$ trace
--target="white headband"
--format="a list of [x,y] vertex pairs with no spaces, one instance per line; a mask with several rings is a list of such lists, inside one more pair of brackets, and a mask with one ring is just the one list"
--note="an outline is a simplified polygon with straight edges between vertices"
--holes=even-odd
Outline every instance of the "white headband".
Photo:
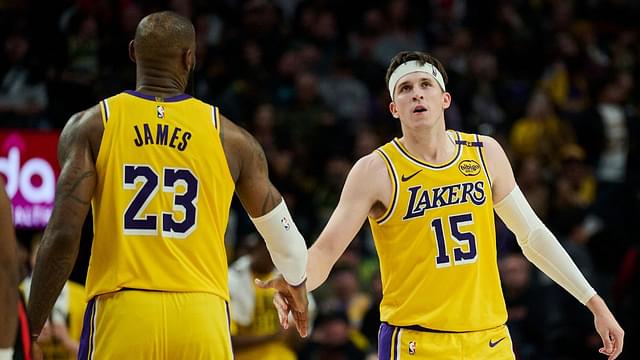
[[394,71],[390,77],[388,85],[392,101],[394,97],[394,90],[397,83],[402,77],[410,73],[415,72],[423,72],[428,74],[432,76],[440,86],[443,91],[445,91],[445,85],[444,80],[442,75],[437,68],[437,67],[429,63],[420,64],[417,60],[413,60],[404,63],[398,66]]

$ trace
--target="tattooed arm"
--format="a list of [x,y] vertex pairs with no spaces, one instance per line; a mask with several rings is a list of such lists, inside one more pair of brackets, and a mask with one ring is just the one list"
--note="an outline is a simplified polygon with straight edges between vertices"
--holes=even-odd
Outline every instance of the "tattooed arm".
[[58,296],[74,265],[78,252],[82,226],[89,210],[97,179],[95,160],[103,130],[98,107],[94,107],[86,111],[73,115],[65,126],[60,137],[58,147],[58,159],[61,166],[61,173],[57,184],[55,204],[52,215],[44,233],[34,266],[28,309],[33,335],[39,334]]
[[266,214],[281,202],[282,196],[269,180],[267,162],[263,149],[254,137],[245,130],[222,116],[222,128],[224,132],[223,143],[230,170],[233,178],[236,183],[236,193],[243,206],[250,216],[255,218]]
[[[286,281],[279,282],[277,290],[281,293],[281,297],[293,314],[295,324],[301,336],[307,336],[307,322],[308,304],[306,287],[305,283],[306,279],[307,251],[305,241],[297,229],[279,192],[269,180],[267,161],[263,150],[257,140],[246,131],[222,116],[221,129],[225,130],[223,141],[224,150],[231,173],[236,184],[236,193],[242,204],[265,241],[274,265],[283,276]],[[287,328],[286,314],[280,320],[283,326]]]

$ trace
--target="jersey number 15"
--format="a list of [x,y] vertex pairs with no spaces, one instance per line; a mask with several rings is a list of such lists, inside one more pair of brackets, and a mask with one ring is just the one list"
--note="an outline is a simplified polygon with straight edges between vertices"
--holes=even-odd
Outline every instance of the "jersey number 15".
[[[460,231],[460,227],[473,224],[473,218],[471,212],[458,215],[449,216],[449,226],[451,233],[451,237],[457,245],[453,247],[453,265],[460,265],[473,263],[477,260],[476,236],[471,232],[466,232]],[[447,267],[451,265],[451,259],[448,253],[446,244],[445,233],[442,222],[442,218],[434,218],[431,225],[436,238],[437,254],[435,259],[437,268]]]

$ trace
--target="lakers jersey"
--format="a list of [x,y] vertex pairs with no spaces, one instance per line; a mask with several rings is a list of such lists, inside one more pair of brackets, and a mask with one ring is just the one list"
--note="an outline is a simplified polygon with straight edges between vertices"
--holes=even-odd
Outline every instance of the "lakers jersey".
[[93,208],[94,236],[86,285],[88,298],[125,288],[183,292],[204,292],[216,294],[228,301],[227,264],[223,237],[225,232],[234,185],[225,157],[219,132],[220,115],[217,108],[186,95],[163,99],[145,95],[134,91],[128,91],[102,101],[100,105],[104,127],[104,131],[96,165],[98,181],[92,204]]
[[430,329],[456,332],[482,330],[505,324],[507,316],[498,273],[491,183],[483,157],[483,145],[477,135],[448,131],[448,136],[456,143],[454,156],[446,163],[435,165],[424,162],[414,156],[396,139],[377,149],[376,153],[385,161],[393,187],[392,198],[385,213],[378,219],[369,219],[380,262],[383,291],[383,297],[380,307],[382,321],[398,326],[419,326]]

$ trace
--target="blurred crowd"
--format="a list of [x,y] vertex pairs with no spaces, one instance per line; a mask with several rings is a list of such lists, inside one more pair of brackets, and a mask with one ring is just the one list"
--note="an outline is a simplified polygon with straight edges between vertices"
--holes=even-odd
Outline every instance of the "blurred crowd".
[[[263,145],[269,161],[271,179],[283,194],[309,246],[322,229],[338,200],[342,185],[353,161],[400,134],[398,121],[388,114],[389,95],[383,78],[390,58],[400,50],[421,50],[433,54],[446,65],[453,102],[445,113],[447,128],[490,135],[498,139],[510,157],[520,187],[540,217],[554,232],[597,291],[606,299],[627,333],[623,358],[640,358],[638,305],[640,301],[639,239],[634,224],[640,209],[640,86],[640,3],[632,0],[484,0],[372,0],[367,2],[330,0],[70,0],[58,1],[0,0],[0,31],[3,55],[0,59],[0,128],[61,129],[70,115],[120,91],[135,88],[135,68],[126,51],[139,20],[150,12],[169,8],[192,19],[197,33],[197,66],[187,92],[219,107],[224,115],[248,129]],[[313,294],[317,308],[313,334],[303,342],[272,325],[278,318],[258,300],[270,297],[245,288],[239,296],[253,296],[253,316],[234,317],[234,341],[241,351],[279,342],[276,359],[363,359],[375,353],[381,290],[376,254],[366,225],[332,272],[326,285]],[[599,342],[588,311],[524,260],[511,233],[497,222],[499,264],[509,315],[509,327],[518,359],[596,359]],[[273,270],[270,264],[249,265],[266,254],[256,249],[254,229],[238,203],[234,202],[227,237],[229,263],[254,276],[266,276]],[[75,278],[81,284],[90,242],[90,223]],[[29,249],[32,234],[21,231],[22,243]]]

